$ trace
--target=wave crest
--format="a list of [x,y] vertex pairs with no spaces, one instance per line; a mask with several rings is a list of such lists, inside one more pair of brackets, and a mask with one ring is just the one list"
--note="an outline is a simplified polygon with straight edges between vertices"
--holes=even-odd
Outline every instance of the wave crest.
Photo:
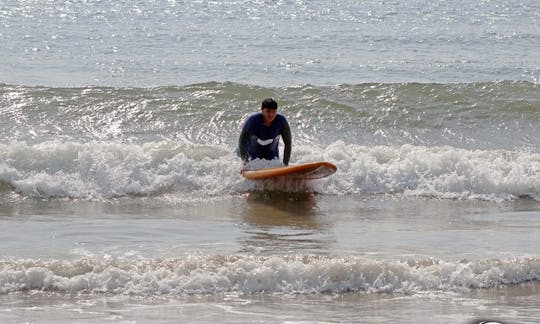
[[247,181],[239,175],[240,161],[232,152],[232,148],[178,143],[165,141],[138,145],[106,142],[81,143],[69,142],[49,142],[33,145],[18,143],[0,146],[0,188],[13,190],[24,196],[46,198],[104,199],[126,196],[158,196],[170,193],[193,198],[200,197],[220,197],[252,190],[282,190],[289,191],[308,190],[328,194],[392,194],[453,199],[475,199],[501,201],[527,197],[540,201],[540,154],[505,150],[469,150],[452,147],[431,147],[407,145],[397,146],[362,146],[339,141],[324,147],[300,146],[295,149],[295,156],[300,158],[292,163],[301,163],[322,160],[330,161],[338,166],[338,172],[331,177],[309,183],[298,183],[287,181]]
[[408,196],[424,196],[454,199],[476,199],[500,201],[514,199],[525,196],[540,201],[540,155],[524,152],[500,150],[468,150],[448,146],[442,147],[429,147],[408,145],[396,146],[379,146],[369,147],[336,142],[326,148],[323,155],[311,154],[307,151],[302,153],[306,161],[318,157],[335,162],[338,167],[338,176],[329,178],[321,190],[337,194],[354,194],[363,193],[386,194],[402,193]]
[[540,260],[531,258],[501,259],[490,259],[475,261],[447,261],[437,260],[399,261],[383,261],[352,257],[343,258],[314,256],[260,256],[192,255],[185,258],[132,260],[120,258],[87,258],[74,261],[8,260],[0,261],[0,293],[34,290],[50,291],[150,295],[213,294],[232,292],[244,294],[302,294],[359,292],[368,293],[413,293],[429,291],[457,291],[475,288],[488,288],[503,284],[515,284],[540,280]]

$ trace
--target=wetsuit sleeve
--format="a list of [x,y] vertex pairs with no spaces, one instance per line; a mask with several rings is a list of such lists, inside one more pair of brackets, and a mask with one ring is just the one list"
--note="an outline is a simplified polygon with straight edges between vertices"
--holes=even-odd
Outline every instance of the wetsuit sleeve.
[[292,137],[290,127],[287,121],[285,120],[283,127],[283,129],[281,135],[285,145],[284,150],[283,162],[284,166],[289,164],[292,148]]
[[246,127],[243,127],[243,128],[240,135],[238,144],[240,159],[241,157],[242,161],[248,163],[249,159],[247,151],[247,144],[249,137],[249,133],[246,129]]

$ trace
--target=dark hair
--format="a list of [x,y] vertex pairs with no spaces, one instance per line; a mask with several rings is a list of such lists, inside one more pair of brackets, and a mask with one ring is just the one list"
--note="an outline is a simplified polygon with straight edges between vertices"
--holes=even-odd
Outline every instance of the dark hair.
[[261,109],[270,109],[274,110],[278,109],[278,105],[276,101],[272,98],[267,98],[263,100],[261,105]]

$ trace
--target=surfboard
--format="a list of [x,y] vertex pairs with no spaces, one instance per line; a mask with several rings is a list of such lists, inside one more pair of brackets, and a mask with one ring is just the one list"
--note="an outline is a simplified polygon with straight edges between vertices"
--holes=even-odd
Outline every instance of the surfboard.
[[334,164],[327,162],[311,162],[313,163],[308,163],[289,166],[266,168],[254,170],[245,170],[241,173],[244,178],[256,180],[261,179],[265,179],[277,177],[286,177],[294,179],[304,179],[306,180],[324,178],[336,172],[337,168]]

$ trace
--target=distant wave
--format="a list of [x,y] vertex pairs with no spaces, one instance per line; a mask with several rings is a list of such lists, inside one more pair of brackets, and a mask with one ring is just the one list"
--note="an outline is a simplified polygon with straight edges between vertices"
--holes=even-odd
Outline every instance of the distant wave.
[[271,96],[278,100],[281,112],[289,118],[296,145],[330,144],[337,141],[360,145],[400,145],[407,144],[433,146],[449,145],[469,149],[525,149],[538,152],[540,145],[540,85],[529,82],[499,81],[490,82],[455,84],[420,83],[365,83],[356,85],[277,87],[273,88],[227,82],[211,82],[182,86],[143,88],[88,87],[80,88],[61,88],[0,85],[0,136],[5,141],[41,142],[61,139],[80,142],[112,140],[135,143],[169,139],[207,145],[235,145],[242,123],[247,116],[257,111],[262,97]]
[[231,195],[251,190],[291,190],[291,184],[274,187],[268,183],[245,182],[238,174],[240,160],[233,154],[243,120],[256,111],[262,97],[273,96],[278,99],[281,112],[287,115],[293,131],[293,163],[327,160],[338,165],[338,173],[330,178],[315,182],[311,188],[317,192],[333,194],[398,194],[457,199],[510,200],[525,196],[540,201],[540,85],[529,82],[499,81],[457,84],[415,83],[366,83],[354,85],[278,87],[272,88],[226,82],[210,82],[190,85],[147,88],[88,87],[76,88],[61,88],[0,85],[0,190],[13,190],[24,197],[94,199],[104,199],[134,195],[157,196],[167,193],[187,196],[187,200]]
[[310,184],[300,184],[291,182],[247,181],[239,175],[241,163],[230,147],[201,145],[164,141],[138,145],[112,142],[99,142],[83,143],[54,141],[30,145],[22,142],[0,145],[0,180],[3,190],[10,189],[25,197],[53,198],[102,199],[134,195],[141,196],[177,195],[196,200],[200,198],[224,197],[252,190],[311,190],[326,194],[346,195],[365,194],[388,194],[457,199],[475,199],[499,201],[528,197],[540,201],[540,154],[517,151],[495,150],[467,150],[449,146],[433,147],[407,145],[395,146],[362,146],[339,141],[324,147],[300,146],[296,148],[292,163],[301,163],[322,160],[330,161],[338,166],[338,172],[329,178],[317,180]]
[[263,256],[192,255],[184,258],[131,260],[123,258],[85,258],[73,261],[57,260],[46,261],[33,259],[18,260],[10,259],[0,260],[0,294],[22,291],[53,291],[69,293],[93,293],[151,295],[210,294],[228,293],[255,294],[307,294],[356,292],[363,293],[413,293],[431,291],[451,292],[479,288],[487,288],[540,280],[540,260],[532,258],[498,259],[489,259],[473,261],[446,261],[433,259],[412,261],[387,261],[367,259],[360,257],[278,256]]

